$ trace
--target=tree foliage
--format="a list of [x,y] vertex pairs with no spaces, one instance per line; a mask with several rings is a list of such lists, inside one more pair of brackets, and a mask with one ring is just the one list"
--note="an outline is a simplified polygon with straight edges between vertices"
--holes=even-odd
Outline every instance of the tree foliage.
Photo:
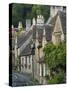
[[64,78],[65,74],[64,72],[60,72],[59,74],[54,75],[54,77],[52,79],[48,80],[48,83],[51,84],[56,84],[65,83],[65,76]]
[[25,20],[28,19],[32,19],[33,17],[37,18],[35,17],[39,14],[41,14],[45,17],[45,21],[48,19],[50,10],[49,11],[50,7],[49,6],[41,5],[34,5],[30,4],[32,5],[26,4],[13,4],[12,7],[12,24],[16,26],[18,26],[18,22],[21,21],[22,21],[24,28],[25,26]]
[[45,57],[45,62],[47,63],[49,68],[50,68],[50,71],[51,79],[48,80],[48,83],[51,84],[64,83],[66,80],[65,75],[66,77],[66,46],[64,41],[62,44],[61,42],[58,46],[57,44],[56,46],[51,43],[47,44],[44,49]]
[[24,26],[25,20],[26,17],[27,19],[29,15],[31,17],[30,13],[31,15],[31,11],[32,5],[28,6],[30,5],[22,4],[24,5],[20,4],[13,4],[12,7],[12,21],[13,25],[18,26],[18,22],[21,21],[22,21],[22,22]]
[[66,48],[65,43],[62,43],[56,46],[51,43],[50,43],[48,44],[47,44],[45,48],[44,49],[44,50],[46,61],[48,64],[50,68],[55,68],[59,66],[60,67],[61,66],[65,67],[66,63]]

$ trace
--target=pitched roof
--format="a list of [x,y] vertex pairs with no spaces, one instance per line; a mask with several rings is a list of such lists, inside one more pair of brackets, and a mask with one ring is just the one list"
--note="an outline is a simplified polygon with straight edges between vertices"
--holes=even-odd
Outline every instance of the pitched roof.
[[32,30],[31,30],[28,32],[22,33],[22,35],[18,37],[17,41],[18,43],[18,47],[19,47],[24,44],[27,39],[29,38],[32,33]]
[[56,14],[57,15],[52,18],[51,19],[49,23],[49,24],[53,25],[53,29],[54,28],[57,17],[59,16],[60,18],[63,31],[64,34],[66,34],[66,13],[62,11],[58,11],[58,13]]
[[49,23],[50,24],[54,26],[55,24],[55,20],[56,22],[57,16],[59,14],[57,14],[53,17],[52,17]]
[[20,56],[32,55],[31,54],[31,48],[29,43],[26,47],[27,48],[23,48],[25,49],[21,52]]
[[33,32],[33,38],[36,39],[36,30],[38,33],[38,38],[37,38],[40,42],[42,40],[43,36],[43,30],[45,27],[45,37],[47,41],[51,41],[52,37],[53,26],[47,25],[46,25],[41,29],[37,29],[37,27],[34,27]]
[[52,40],[52,38],[53,26],[46,25],[45,28],[45,33],[46,31],[45,36],[45,37],[48,42]]

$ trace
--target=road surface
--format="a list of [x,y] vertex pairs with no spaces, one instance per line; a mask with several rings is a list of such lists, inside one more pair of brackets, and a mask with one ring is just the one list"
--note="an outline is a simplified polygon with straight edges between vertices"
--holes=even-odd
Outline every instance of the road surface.
[[18,86],[22,86],[35,85],[34,83],[36,82],[33,82],[32,77],[30,74],[23,73],[21,74],[22,73],[13,72],[12,75],[12,85],[13,87]]

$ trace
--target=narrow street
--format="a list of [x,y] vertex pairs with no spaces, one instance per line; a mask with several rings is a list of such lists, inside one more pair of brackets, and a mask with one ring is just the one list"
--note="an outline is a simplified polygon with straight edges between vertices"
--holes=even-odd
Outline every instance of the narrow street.
[[29,74],[23,73],[22,74],[15,72],[13,72],[12,75],[12,85],[13,87],[18,86],[25,86],[38,84],[38,83],[33,81],[32,78],[33,77]]

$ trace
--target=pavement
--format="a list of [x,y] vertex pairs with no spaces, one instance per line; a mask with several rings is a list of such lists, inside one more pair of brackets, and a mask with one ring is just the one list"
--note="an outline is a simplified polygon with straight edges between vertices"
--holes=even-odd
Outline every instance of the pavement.
[[12,85],[13,87],[20,86],[28,86],[35,85],[32,79],[32,75],[31,75],[27,73],[23,73],[13,72],[12,75]]

